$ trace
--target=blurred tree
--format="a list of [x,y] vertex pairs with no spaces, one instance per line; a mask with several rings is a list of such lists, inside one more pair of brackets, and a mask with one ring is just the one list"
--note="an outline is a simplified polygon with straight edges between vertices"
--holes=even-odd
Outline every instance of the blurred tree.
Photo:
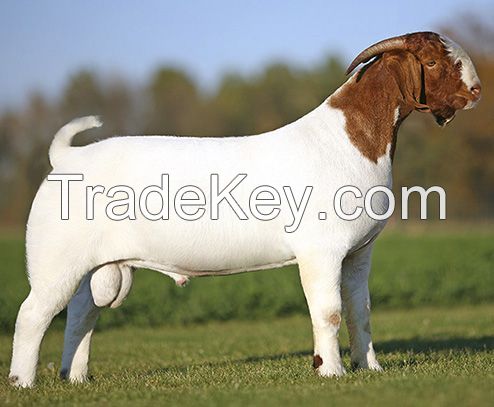
[[305,74],[304,82],[314,96],[316,103],[320,103],[331,94],[347,80],[345,73],[346,68],[342,63],[340,59],[334,56],[329,56],[321,65],[316,67],[314,71],[310,71]]
[[47,174],[49,170],[49,161],[46,152],[52,140],[53,134],[52,129],[56,125],[55,116],[53,110],[40,93],[35,93],[30,97],[24,117],[25,124],[23,134],[24,139],[23,143],[25,147],[20,162],[20,167],[22,168],[28,182],[27,189],[28,199],[33,197],[42,180]]
[[262,75],[256,82],[254,89],[255,100],[254,107],[255,110],[253,119],[256,125],[256,132],[272,130],[296,119],[305,113],[307,107],[300,103],[303,99],[299,91],[300,83],[298,75],[286,65],[282,64],[274,64],[267,67]]
[[[105,111],[105,91],[99,79],[95,73],[87,70],[83,70],[76,73],[71,77],[62,93],[62,96],[58,106],[58,122],[52,133],[59,127],[75,118],[90,115],[104,115]],[[93,130],[89,133],[84,133],[74,139],[74,145],[84,145],[94,141],[95,137],[101,138],[104,135],[112,135],[106,130],[112,127],[111,123],[106,123],[107,128],[104,130]]]
[[87,70],[83,70],[72,76],[63,93],[60,108],[63,121],[67,121],[77,117],[95,114],[103,111],[104,102],[104,98],[100,83],[95,74]]
[[0,214],[1,218],[4,223],[13,223],[12,214],[8,205],[12,202],[12,197],[11,192],[15,182],[18,159],[19,155],[15,145],[21,131],[20,119],[15,113],[7,112],[0,117]]
[[103,105],[101,114],[105,125],[104,129],[104,133],[110,135],[117,135],[130,134],[136,132],[136,122],[138,117],[135,110],[132,92],[124,80],[119,78],[113,78],[108,85],[104,88]]
[[149,107],[148,118],[146,126],[146,132],[153,134],[193,134],[197,117],[193,115],[199,110],[199,99],[198,92],[194,83],[185,73],[173,68],[162,68],[155,73],[148,88],[149,96]]
[[254,114],[254,90],[252,85],[246,80],[240,76],[235,74],[227,74],[223,79],[220,85],[217,93],[212,100],[213,110],[218,119],[217,122],[217,134],[235,135],[255,133]]

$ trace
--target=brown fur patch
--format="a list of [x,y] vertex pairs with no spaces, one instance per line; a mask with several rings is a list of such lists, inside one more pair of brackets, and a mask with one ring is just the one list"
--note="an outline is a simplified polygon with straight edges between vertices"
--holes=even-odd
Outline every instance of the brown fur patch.
[[334,313],[329,316],[328,321],[333,325],[339,325],[341,322],[341,317],[340,313]]
[[318,355],[314,355],[313,358],[313,368],[316,369],[322,365],[323,363],[323,359]]
[[[410,113],[413,109],[411,101],[406,102],[404,91],[412,95],[417,92],[416,83],[412,80],[417,78],[416,75],[404,85],[413,89],[401,90],[394,75],[393,66],[399,66],[400,62],[391,63],[390,59],[401,59],[396,53],[386,53],[383,57],[366,66],[355,76],[353,80],[344,85],[339,92],[329,98],[329,106],[342,110],[346,120],[346,130],[351,141],[365,157],[376,163],[380,157],[386,154],[387,147],[390,143],[392,157],[395,149],[396,134],[400,121]],[[395,124],[395,109],[400,107],[400,120]],[[420,77],[418,87],[418,99],[420,96]],[[409,54],[406,59],[414,58]]]

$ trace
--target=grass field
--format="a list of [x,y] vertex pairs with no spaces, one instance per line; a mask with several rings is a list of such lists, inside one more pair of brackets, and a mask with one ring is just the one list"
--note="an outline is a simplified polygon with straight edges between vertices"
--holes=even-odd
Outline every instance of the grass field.
[[[494,234],[487,232],[466,232],[451,234],[438,233],[414,235],[392,232],[384,235],[378,239],[374,253],[370,287],[374,308],[388,308],[445,305],[494,303]],[[177,288],[171,279],[150,271],[137,271],[131,294],[122,307],[115,310],[104,310],[98,324],[99,329],[130,324],[137,326],[157,326],[161,324],[195,323],[217,320],[272,318],[308,313],[296,266],[275,270],[224,277],[194,278],[186,288]],[[12,332],[18,307],[29,291],[25,271],[24,249],[21,237],[0,236],[0,257],[3,261],[0,276],[0,331]],[[54,324],[63,328],[64,317],[63,313]]]
[[[260,321],[230,321],[180,327],[140,328],[127,327],[95,333],[91,368],[93,380],[84,385],[72,385],[60,381],[57,374],[62,346],[62,332],[52,329],[46,337],[40,362],[38,386],[34,389],[18,391],[6,384],[11,336],[0,336],[0,404],[50,405],[57,404],[161,404],[186,406],[209,405],[359,405],[444,405],[489,406],[494,398],[494,305],[440,308],[426,308],[398,311],[384,310],[374,313],[373,324],[376,347],[384,372],[376,373],[357,371],[337,380],[316,377],[311,367],[312,340],[309,318],[300,316]],[[344,353],[344,364],[349,368],[346,329],[341,334]]]
[[173,405],[297,405],[308,403],[315,405],[339,404],[386,405],[491,405],[494,398],[494,235],[488,232],[477,232],[418,234],[389,233],[378,240],[374,258],[371,286],[374,310],[373,329],[375,344],[384,373],[350,372],[346,328],[341,335],[345,364],[350,374],[338,380],[317,378],[311,367],[312,336],[307,310],[295,267],[272,271],[219,278],[194,279],[186,289],[176,288],[172,281],[152,272],[137,271],[132,293],[122,307],[116,310],[104,310],[94,339],[91,369],[94,378],[90,383],[74,386],[58,380],[62,347],[63,314],[55,321],[44,342],[38,372],[38,386],[32,390],[18,391],[7,385],[13,325],[19,304],[29,291],[25,274],[22,238],[7,234],[0,237],[0,255],[2,259],[0,280],[0,404],[154,404],[158,402]]

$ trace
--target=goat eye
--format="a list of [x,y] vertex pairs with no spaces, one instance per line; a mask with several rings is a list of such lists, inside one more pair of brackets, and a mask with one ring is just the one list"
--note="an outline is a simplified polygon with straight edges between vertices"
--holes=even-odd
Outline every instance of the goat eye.
[[436,65],[436,61],[432,60],[432,61],[427,62],[427,65],[428,67],[432,67]]

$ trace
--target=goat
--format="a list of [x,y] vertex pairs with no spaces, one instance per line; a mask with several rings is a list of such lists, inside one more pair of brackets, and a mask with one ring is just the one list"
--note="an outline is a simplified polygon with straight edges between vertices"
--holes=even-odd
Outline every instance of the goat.
[[[183,282],[190,276],[219,275],[277,267],[297,263],[313,326],[314,344],[313,366],[321,376],[340,376],[345,373],[337,340],[343,309],[350,335],[352,365],[381,371],[371,342],[368,280],[373,242],[386,223],[365,214],[352,221],[343,220],[330,211],[325,222],[319,219],[319,209],[325,208],[340,187],[353,184],[364,193],[376,185],[391,187],[393,158],[398,127],[412,111],[431,112],[441,127],[451,121],[457,110],[472,108],[480,98],[480,82],[469,56],[451,40],[432,32],[419,32],[384,40],[366,49],[350,65],[348,73],[362,63],[367,63],[317,108],[298,120],[279,129],[254,136],[218,138],[154,136],[115,137],[82,147],[71,147],[71,140],[76,133],[101,125],[95,117],[80,118],[65,126],[56,134],[49,153],[53,169],[51,175],[81,173],[85,180],[70,187],[70,220],[60,219],[60,184],[44,180],[32,204],[26,232],[27,266],[31,291],[20,307],[15,328],[10,380],[14,386],[29,387],[34,383],[40,343],[53,317],[69,304],[61,374],[73,382],[82,382],[87,378],[90,341],[100,306],[119,306],[131,288],[133,269],[139,267],[154,269]],[[127,185],[138,191],[149,181],[154,182],[162,174],[169,174],[171,185],[197,185],[203,190],[214,189],[231,208],[222,207],[220,220],[202,218],[189,222],[178,217],[151,221],[142,216],[114,221],[102,215],[103,205],[96,200],[97,215],[90,221],[84,217],[85,191],[92,185]],[[270,221],[239,216],[230,197],[220,192],[235,190],[236,201],[248,200],[250,191],[259,184],[280,188],[290,184],[296,193],[280,204],[281,215]],[[288,234],[283,227],[292,221],[288,210],[307,185],[312,187],[311,202],[298,229]],[[220,191],[219,183],[213,188],[209,174],[217,174],[223,183],[239,174],[247,174],[243,183],[230,183]],[[350,214],[358,199],[345,199],[344,210]],[[197,193],[192,201],[197,210],[203,202]],[[384,198],[373,203],[386,210],[388,203]]]

